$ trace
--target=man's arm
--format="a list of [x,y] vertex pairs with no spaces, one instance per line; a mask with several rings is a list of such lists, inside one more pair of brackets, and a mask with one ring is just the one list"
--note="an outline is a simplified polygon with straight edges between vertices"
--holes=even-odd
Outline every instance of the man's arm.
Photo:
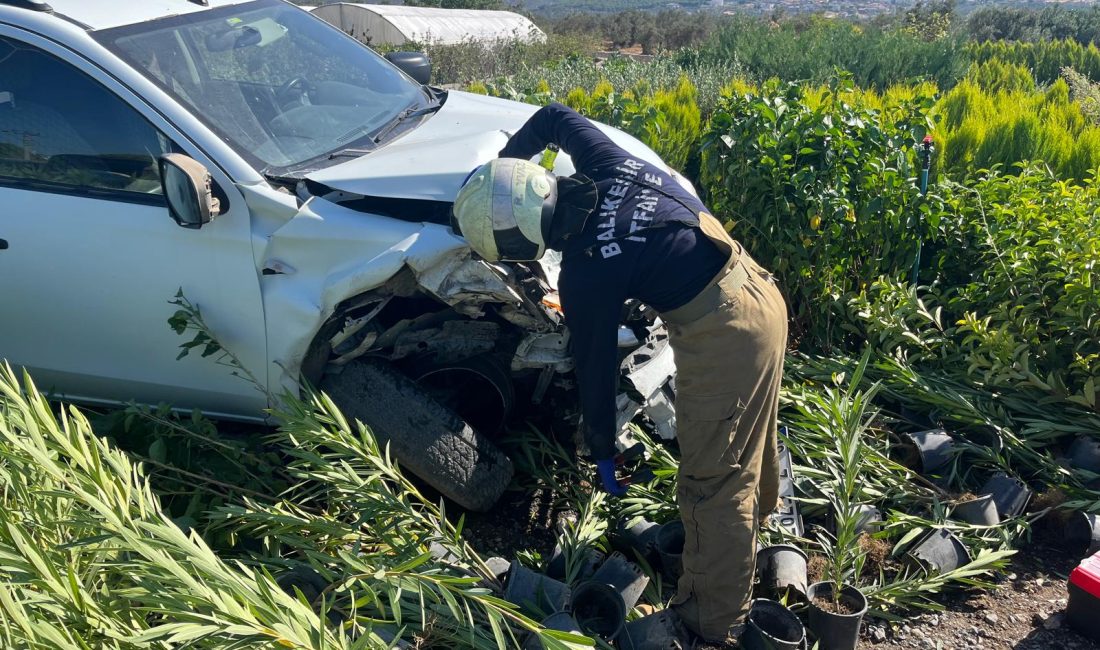
[[593,460],[610,459],[615,455],[616,417],[616,401],[619,379],[617,335],[622,307],[625,297],[625,284],[615,281],[621,275],[608,268],[585,274],[582,269],[564,269],[559,280],[563,311],[570,332],[586,438]]
[[563,104],[554,102],[537,111],[510,139],[506,145],[499,153],[500,157],[528,159],[545,149],[548,144],[552,143],[557,145],[572,158],[577,171],[591,177],[596,175],[600,169],[609,169],[630,156],[589,120]]

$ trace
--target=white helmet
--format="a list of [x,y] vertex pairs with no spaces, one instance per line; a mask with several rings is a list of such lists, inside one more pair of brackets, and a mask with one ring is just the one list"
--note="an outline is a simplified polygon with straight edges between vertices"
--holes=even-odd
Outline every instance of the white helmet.
[[464,237],[472,248],[487,261],[533,261],[542,258],[551,237],[551,228],[558,196],[557,177],[539,165],[526,160],[501,158],[489,162],[473,172],[457,195],[452,211],[451,225],[457,234]]

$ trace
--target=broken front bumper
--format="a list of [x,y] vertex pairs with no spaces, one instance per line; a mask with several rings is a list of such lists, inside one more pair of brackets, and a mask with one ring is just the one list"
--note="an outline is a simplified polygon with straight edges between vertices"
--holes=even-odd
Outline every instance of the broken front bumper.
[[[651,424],[654,431],[663,439],[670,440],[676,437],[676,421],[674,407],[675,376],[676,372],[671,345],[663,326],[658,323],[651,330],[650,336],[643,345],[628,355],[621,365],[622,374],[631,389],[618,395],[617,402],[617,423],[621,434],[626,433],[628,425],[643,413]],[[780,440],[778,452],[780,502],[772,517],[774,524],[796,537],[804,536],[804,527],[795,496],[794,474],[789,449]]]
[[670,440],[676,437],[676,425],[674,407],[674,381],[676,372],[672,351],[664,326],[656,325],[643,345],[632,352],[625,358],[620,366],[623,378],[631,389],[618,395],[617,402],[617,424],[620,431],[641,414],[645,415],[653,425],[655,432],[663,439]]

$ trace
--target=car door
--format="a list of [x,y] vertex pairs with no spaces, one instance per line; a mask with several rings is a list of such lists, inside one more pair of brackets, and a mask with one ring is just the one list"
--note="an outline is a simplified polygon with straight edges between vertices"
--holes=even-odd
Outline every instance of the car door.
[[[203,409],[209,413],[259,417],[267,402],[263,391],[234,375],[232,368],[195,354],[177,361],[181,339],[166,323],[177,308],[169,304],[179,289],[196,305],[221,343],[262,383],[266,383],[266,341],[259,280],[251,248],[248,207],[229,179],[176,131],[108,75],[75,54],[42,39],[3,27],[0,31],[0,305],[0,357],[29,370],[40,388],[71,399],[99,402],[134,401]],[[199,230],[180,227],[170,218],[159,184],[157,156],[172,151],[186,153],[209,167],[223,195],[223,214]]]

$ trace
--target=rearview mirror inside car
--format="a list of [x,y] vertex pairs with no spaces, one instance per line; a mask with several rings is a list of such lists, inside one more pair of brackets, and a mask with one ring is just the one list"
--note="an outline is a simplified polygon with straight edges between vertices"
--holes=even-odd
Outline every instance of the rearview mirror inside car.
[[182,154],[171,153],[163,155],[158,159],[163,193],[166,199],[171,217],[181,226],[189,228],[199,228],[213,220],[220,212],[220,201],[214,196],[212,178],[208,170],[200,163]]
[[431,73],[431,65],[427,55],[420,52],[389,52],[384,57],[408,75],[417,82],[423,85],[430,83]]

